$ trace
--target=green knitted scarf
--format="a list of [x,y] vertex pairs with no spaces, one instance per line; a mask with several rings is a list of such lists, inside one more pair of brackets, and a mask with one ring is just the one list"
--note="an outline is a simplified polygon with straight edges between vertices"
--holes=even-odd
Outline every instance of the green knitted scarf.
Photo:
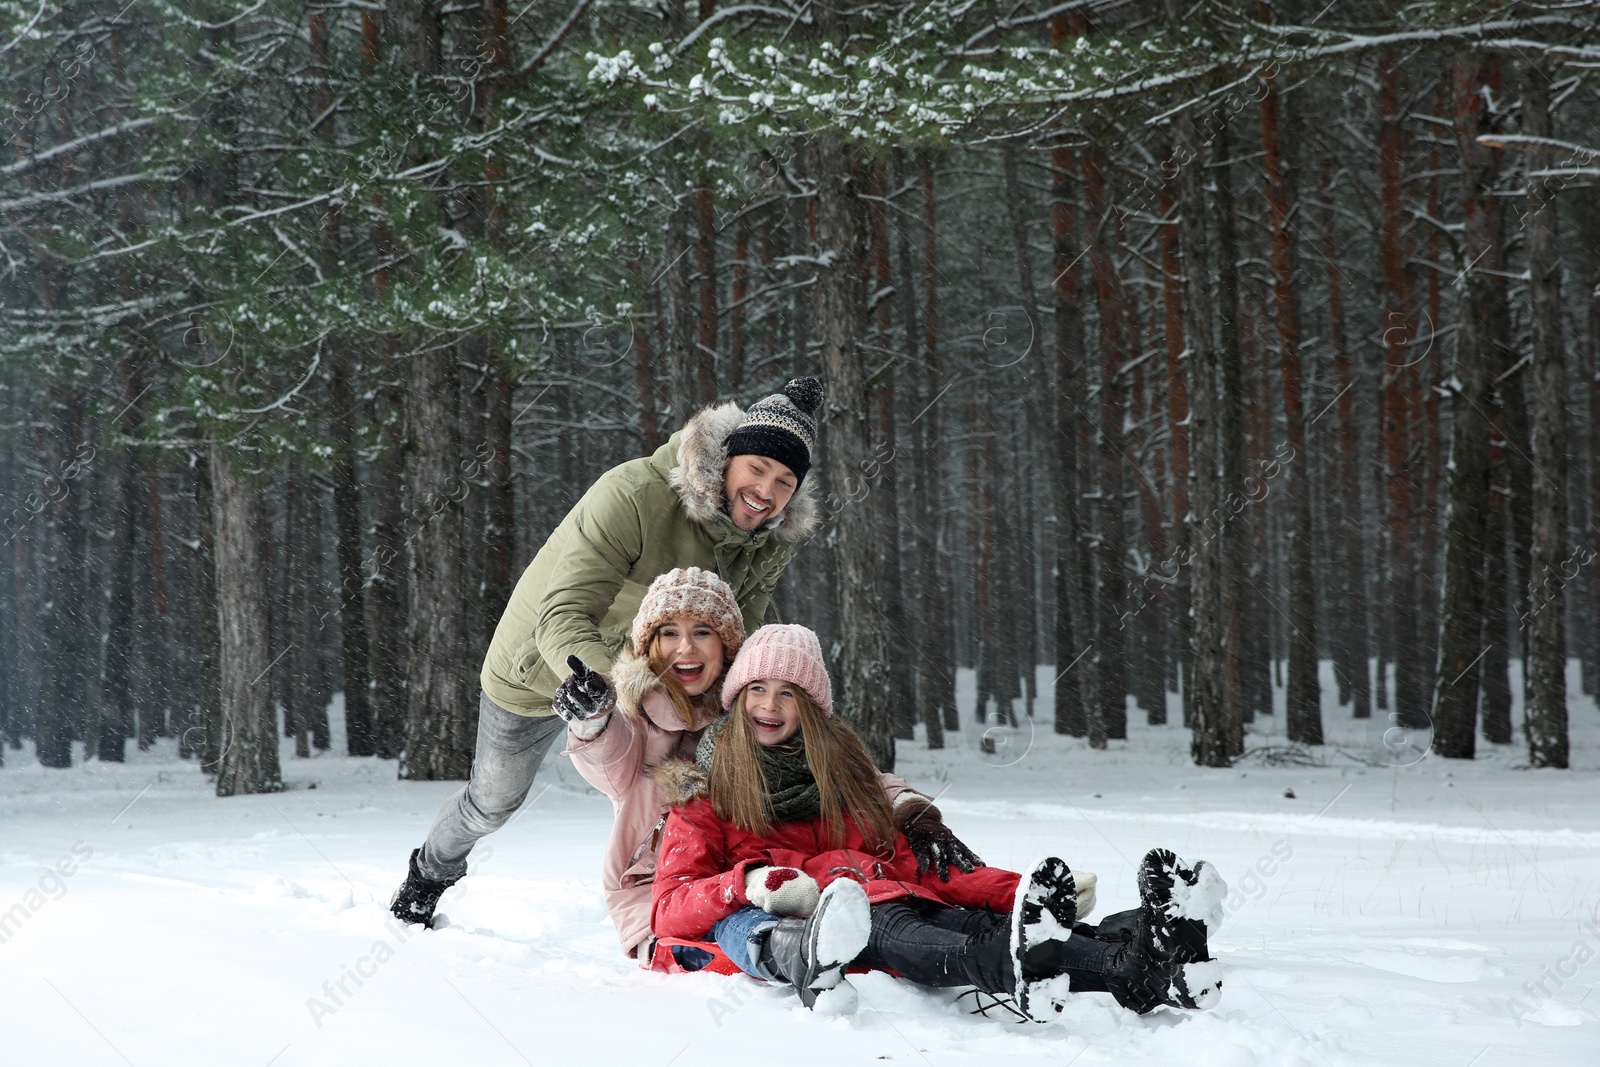
[[774,820],[780,822],[801,822],[815,820],[821,816],[820,790],[807,761],[802,743],[777,747],[758,747],[758,756],[768,789],[768,805]]
[[[798,734],[792,743],[778,747],[757,746],[757,754],[768,789],[768,807],[774,821],[783,822],[813,821],[821,816],[820,790],[806,758],[803,743]],[[708,726],[697,747],[695,757],[700,767],[708,774],[719,735],[729,720],[726,716]]]

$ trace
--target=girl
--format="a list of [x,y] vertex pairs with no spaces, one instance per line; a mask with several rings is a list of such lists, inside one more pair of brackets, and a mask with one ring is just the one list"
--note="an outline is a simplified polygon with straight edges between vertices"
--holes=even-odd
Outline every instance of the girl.
[[[665,761],[691,759],[706,726],[723,715],[720,680],[744,640],[743,618],[731,588],[713,572],[693,567],[670,570],[652,581],[633,620],[630,644],[613,667],[610,683],[575,657],[568,661],[574,673],[562,687],[585,691],[585,701],[556,701],[557,713],[568,721],[566,753],[586,780],[612,799],[616,816],[603,862],[602,881],[608,908],[625,952],[649,965],[653,947],[650,926],[651,886],[656,870],[658,839],[671,802],[649,773]],[[930,861],[958,862],[969,853],[940,823],[937,812],[903,780],[891,775],[873,776],[879,802],[902,816],[899,822],[924,841],[923,857]],[[697,949],[675,948],[679,964],[689,970],[705,962]],[[594,714],[581,714],[573,709],[595,707]]]
[[1099,929],[1078,923],[1078,890],[1068,865],[1053,857],[1040,861],[1024,881],[1015,873],[981,866],[939,882],[918,869],[873,782],[877,773],[854,731],[833,717],[831,690],[815,633],[800,626],[764,626],[743,646],[724,683],[723,700],[732,715],[702,736],[693,762],[665,763],[655,776],[678,802],[667,819],[653,893],[652,927],[657,936],[713,937],[734,963],[753,976],[792,983],[809,1007],[819,990],[837,984],[845,964],[892,969],[907,979],[929,986],[972,985],[989,994],[1011,996],[1025,1016],[1042,1020],[1062,1010],[1066,993],[1101,989],[1140,1013],[1163,1004],[1194,1008],[1213,1004],[1221,984],[1207,969],[1206,922],[1192,914],[1191,901],[1220,899],[1220,881],[1208,864],[1183,865],[1169,852],[1153,850],[1140,868],[1141,908],[1109,918]]

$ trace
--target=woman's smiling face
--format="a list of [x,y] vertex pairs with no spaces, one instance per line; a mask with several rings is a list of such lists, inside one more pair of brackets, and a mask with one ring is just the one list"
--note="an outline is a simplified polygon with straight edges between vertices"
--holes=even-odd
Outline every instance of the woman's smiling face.
[[701,620],[685,617],[672,617],[665,620],[657,630],[658,652],[661,662],[689,696],[701,696],[716,682],[723,670],[724,648],[722,640],[711,626]]
[[790,740],[800,728],[799,708],[794,684],[780,679],[759,679],[748,684],[744,691],[744,709],[750,719],[756,741],[763,746],[780,745]]

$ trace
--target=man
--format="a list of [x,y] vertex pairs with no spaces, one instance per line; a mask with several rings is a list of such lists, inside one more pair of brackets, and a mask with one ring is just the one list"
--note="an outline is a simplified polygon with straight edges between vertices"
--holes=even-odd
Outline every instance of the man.
[[[705,408],[651,456],[626,462],[605,473],[564,518],[525,570],[496,629],[482,669],[478,733],[469,783],[441,808],[424,844],[412,853],[407,878],[391,902],[392,913],[403,920],[431,925],[439,896],[465,874],[468,855],[477,840],[504,825],[524,802],[542,758],[568,720],[593,716],[609,695],[606,680],[647,589],[656,577],[676,567],[697,567],[717,573],[732,588],[748,633],[760,627],[778,581],[798,545],[818,523],[818,506],[805,483],[816,441],[815,416],[825,395],[817,378],[797,378],[743,412],[732,402]],[[965,868],[971,854],[944,829],[931,805],[921,819],[922,854],[946,870],[952,859]],[[593,669],[569,678],[569,656]]]

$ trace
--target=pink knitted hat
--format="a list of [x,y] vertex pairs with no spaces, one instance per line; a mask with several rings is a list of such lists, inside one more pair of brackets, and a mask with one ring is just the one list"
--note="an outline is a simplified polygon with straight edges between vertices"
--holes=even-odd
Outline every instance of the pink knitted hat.
[[761,627],[744,643],[726,677],[722,689],[724,707],[730,709],[737,694],[750,682],[770,678],[781,679],[804,689],[827,717],[833,716],[831,685],[823,660],[819,641],[815,632],[803,626],[788,624],[769,624]]
[[715,630],[724,644],[724,659],[732,659],[744,641],[743,616],[732,590],[718,574],[696,567],[673,569],[657,577],[649,587],[634,618],[631,637],[634,650],[642,655],[647,652],[649,642],[665,619],[681,616],[703,621]]

